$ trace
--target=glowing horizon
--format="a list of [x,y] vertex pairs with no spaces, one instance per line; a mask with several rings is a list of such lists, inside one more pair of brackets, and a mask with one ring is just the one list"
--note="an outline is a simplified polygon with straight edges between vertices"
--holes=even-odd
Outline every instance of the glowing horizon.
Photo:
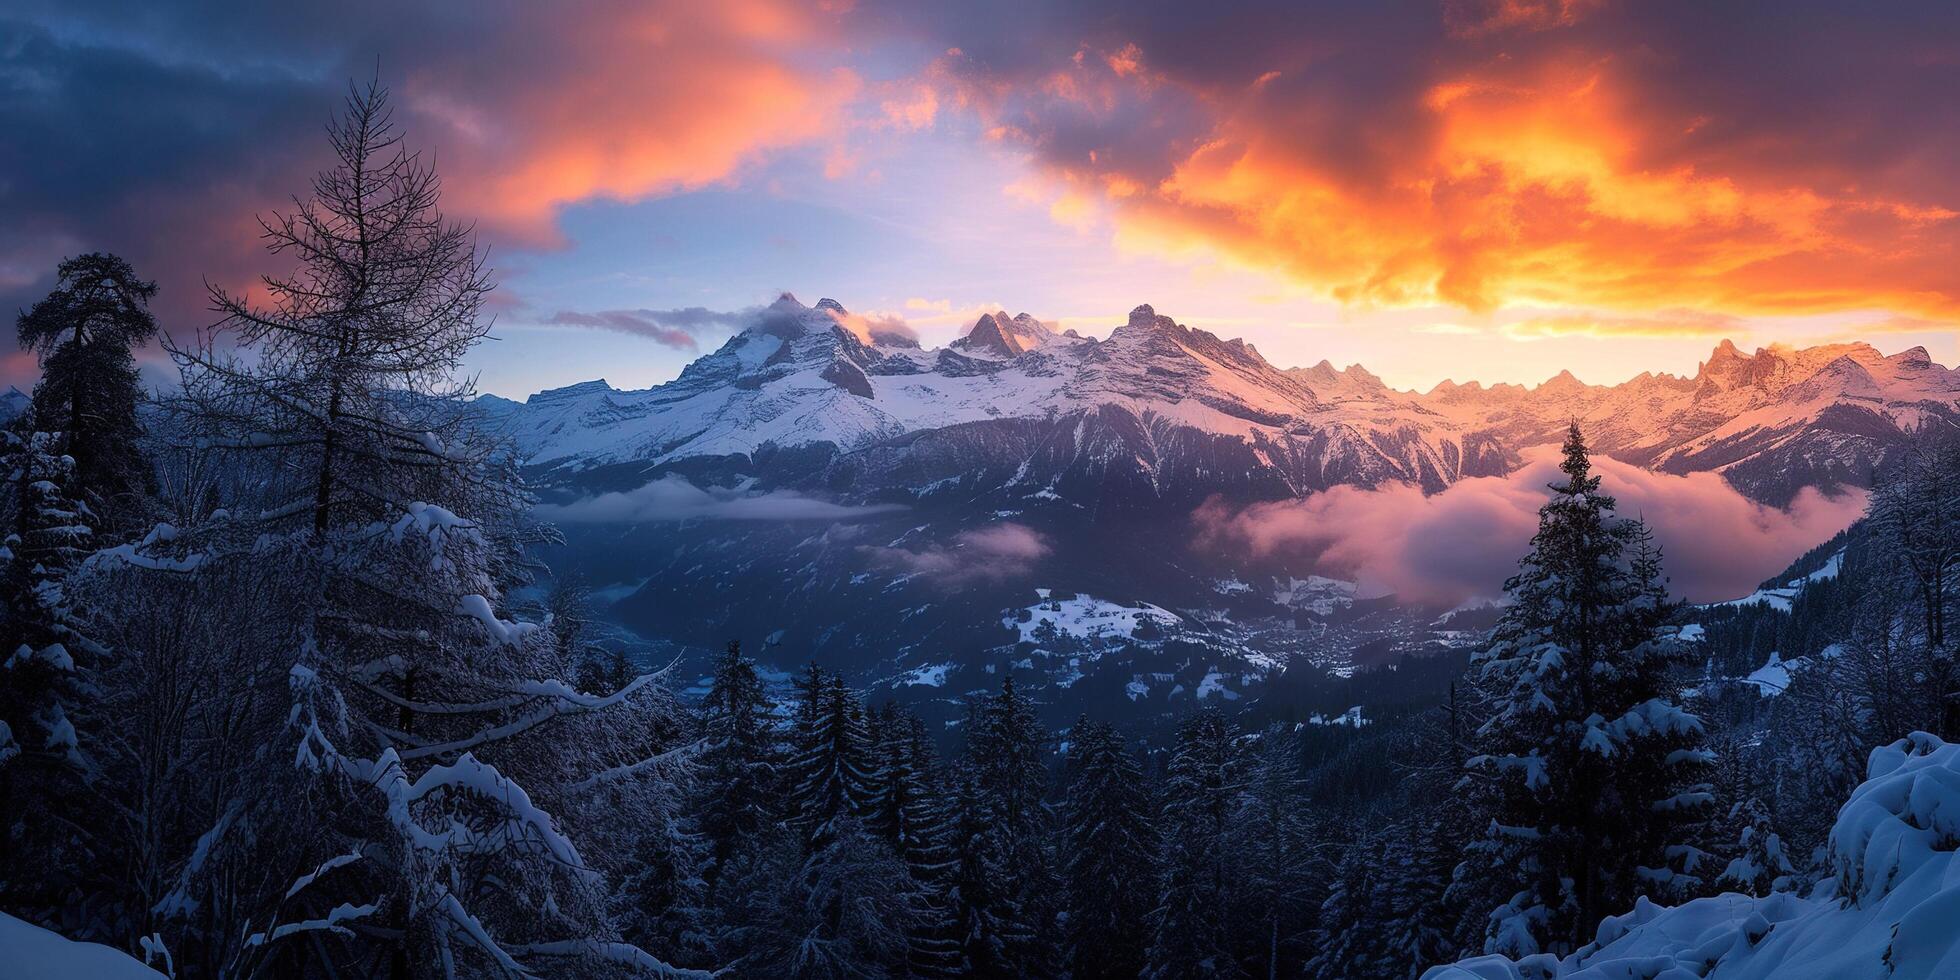
[[[418,5],[395,16],[329,18],[303,11],[244,10],[224,31],[167,8],[137,19],[34,2],[1,23],[12,93],[0,116],[33,152],[0,157],[0,200],[22,219],[0,230],[0,301],[26,306],[65,253],[116,250],[161,282],[160,317],[173,332],[206,326],[202,280],[238,285],[266,266],[251,219],[301,192],[325,150],[318,129],[348,79],[378,74],[394,89],[409,142],[438,159],[452,216],[475,223],[500,272],[498,337],[473,360],[485,390],[510,396],[602,376],[626,388],[659,383],[727,337],[733,314],[786,290],[909,323],[931,343],[947,342],[984,310],[1024,311],[1099,335],[1140,302],[1224,337],[1243,336],[1279,366],[1362,364],[1398,389],[1427,390],[1440,381],[1536,384],[1564,370],[1600,385],[1651,372],[1689,374],[1723,338],[1743,349],[1864,340],[1886,353],[1922,345],[1941,363],[1960,363],[1960,110],[1937,94],[1960,88],[1960,11],[1928,3],[1852,15],[1825,3],[1760,13],[1592,0],[1451,0],[1420,10],[1240,3],[1208,14],[1009,2],[981,18],[958,5],[744,0],[729,5],[596,3],[571,11]],[[25,384],[32,359],[5,353],[0,381]]]

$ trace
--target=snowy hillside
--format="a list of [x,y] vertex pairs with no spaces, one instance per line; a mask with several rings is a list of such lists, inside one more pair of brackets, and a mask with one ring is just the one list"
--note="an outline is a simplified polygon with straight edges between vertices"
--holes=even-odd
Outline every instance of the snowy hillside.
[[145,966],[118,950],[99,944],[75,942],[0,912],[0,978],[50,978],[88,978],[92,980],[160,980],[165,975]]
[[1758,898],[1729,893],[1665,909],[1642,900],[1632,912],[1603,921],[1595,944],[1565,959],[1541,955],[1515,960],[1485,956],[1429,970],[1424,980],[1623,980],[1627,978],[1729,980],[1930,980],[1960,976],[1960,868],[1954,847],[1960,840],[1960,745],[1919,733],[1871,752],[1866,779],[1843,805],[1829,839],[1832,877],[1806,896],[1784,893]]
[[1536,387],[1443,383],[1426,393],[1395,391],[1361,366],[1278,369],[1242,340],[1225,340],[1139,305],[1105,340],[1058,333],[1030,315],[987,314],[945,349],[923,349],[908,338],[872,332],[833,299],[808,307],[785,294],[748,327],[664,386],[621,392],[599,380],[540,393],[521,403],[485,398],[480,409],[544,467],[564,478],[612,464],[760,477],[765,483],[847,485],[853,495],[992,492],[1009,501],[1049,492],[1092,507],[1112,494],[1184,504],[1215,493],[1260,498],[1293,496],[1334,485],[1408,482],[1435,491],[1463,477],[1506,473],[1526,447],[1551,442],[1575,418],[1608,454],[1670,472],[1717,471],[1755,498],[1780,505],[1803,486],[1860,483],[1906,432],[1930,418],[1960,416],[1960,373],[1933,363],[1920,347],[1888,356],[1863,343],[1743,353],[1725,340],[1692,378],[1644,374],[1619,386],[1590,386],[1564,372]]

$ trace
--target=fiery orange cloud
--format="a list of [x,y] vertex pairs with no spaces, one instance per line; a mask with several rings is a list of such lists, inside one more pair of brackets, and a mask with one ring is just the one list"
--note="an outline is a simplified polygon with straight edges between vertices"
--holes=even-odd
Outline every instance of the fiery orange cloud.
[[1574,336],[1599,337],[1638,337],[1642,338],[1727,337],[1747,332],[1747,326],[1740,318],[1727,314],[1688,310],[1668,310],[1645,316],[1620,316],[1574,313],[1530,317],[1503,324],[1500,329],[1505,336],[1524,340]]
[[[1130,43],[1028,76],[1018,104],[995,77],[967,86],[994,140],[1031,147],[1070,203],[1056,219],[1083,228],[1088,198],[1107,201],[1119,242],[1176,255],[1201,248],[1287,277],[1332,298],[1361,306],[1453,305],[1478,312],[1525,304],[1636,313],[1710,308],[1730,314],[1795,314],[1877,308],[1949,320],[1960,313],[1960,212],[1952,184],[1858,181],[1847,167],[1792,167],[1766,139],[1753,157],[1745,139],[1699,155],[1708,130],[1737,130],[1719,111],[1649,92],[1671,54],[1558,41],[1562,31],[1605,6],[1589,0],[1500,0],[1446,4],[1444,52],[1411,69],[1419,81],[1399,92],[1384,86],[1380,105],[1355,108],[1280,69],[1262,71],[1231,87],[1158,70],[1152,51]],[[1677,335],[1701,327],[1666,317],[1650,322],[1606,316],[1583,325],[1585,332]],[[1162,125],[1165,112],[1199,116],[1195,139],[1124,145],[1122,133]],[[1572,332],[1582,324],[1568,320],[1519,330]]]
[[1254,265],[1276,269],[1346,302],[1393,305],[1444,302],[1480,311],[1520,302],[1630,309],[1706,306],[1740,312],[1799,312],[1879,306],[1945,316],[1960,312],[1960,271],[1943,258],[1960,239],[1960,216],[1943,206],[1767,183],[1685,166],[1645,170],[1634,160],[1645,134],[1612,75],[1611,62],[1554,65],[1528,81],[1470,77],[1433,87],[1425,103],[1432,127],[1404,163],[1372,185],[1355,186],[1268,131],[1254,114],[1228,119],[1215,138],[1189,153],[1152,192],[1119,201],[1136,240],[1166,243],[1194,237]]
[[[850,68],[812,62],[797,51],[825,39],[825,25],[801,6],[776,0],[703,4],[681,1],[616,7],[606,16],[564,19],[534,34],[518,31],[501,36],[510,44],[548,37],[555,71],[506,80],[484,70],[441,65],[415,72],[403,87],[411,109],[448,130],[421,138],[444,146],[444,170],[456,212],[474,215],[506,235],[538,245],[556,242],[555,213],[567,204],[598,198],[630,201],[725,182],[758,152],[833,139],[862,84]],[[899,114],[914,126],[929,122],[932,108],[914,103]],[[495,51],[478,56],[495,63]]]

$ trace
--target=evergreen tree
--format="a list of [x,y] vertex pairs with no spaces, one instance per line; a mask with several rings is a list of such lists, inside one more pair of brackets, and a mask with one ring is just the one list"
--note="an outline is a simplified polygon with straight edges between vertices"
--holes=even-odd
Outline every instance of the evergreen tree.
[[1158,845],[1142,767],[1112,726],[1082,718],[1069,730],[1069,785],[1063,812],[1063,875],[1067,888],[1067,945],[1071,975],[1080,979],[1134,977],[1142,971],[1154,899],[1150,889],[1136,887],[1136,882],[1152,880]]
[[[675,707],[652,672],[598,695],[576,689],[577,668],[548,626],[514,619],[504,596],[528,580],[526,492],[512,454],[469,420],[460,361],[490,325],[480,314],[490,276],[470,230],[442,218],[436,174],[392,129],[385,89],[355,89],[328,132],[337,158],[294,212],[263,221],[270,249],[297,260],[292,274],[264,279],[265,307],[214,287],[211,299],[242,352],[221,355],[209,337],[193,348],[169,345],[185,377],[178,416],[193,445],[238,466],[240,499],[182,535],[158,535],[116,557],[127,565],[163,570],[248,572],[288,587],[283,647],[264,650],[261,667],[286,676],[292,700],[287,732],[248,732],[314,777],[305,808],[231,786],[233,806],[213,834],[241,820],[259,836],[303,841],[301,873],[282,860],[274,882],[242,846],[235,861],[196,865],[179,891],[190,909],[250,867],[261,897],[237,903],[244,921],[213,923],[201,932],[226,974],[384,972],[398,977],[441,970],[514,975],[622,962],[665,968],[644,950],[619,942],[622,872],[652,869],[644,894],[682,895],[695,889],[679,806],[692,753]],[[378,939],[352,944],[351,919]]]
[[76,880],[79,842],[89,834],[85,824],[71,824],[83,781],[93,767],[77,728],[83,716],[83,701],[93,684],[86,676],[98,647],[80,632],[63,582],[88,551],[92,536],[89,506],[72,495],[74,460],[57,452],[61,440],[49,433],[1,431],[0,473],[5,476],[8,533],[0,544],[0,900],[10,909],[39,914],[51,913]]
[[1232,853],[1241,856],[1232,891],[1232,933],[1247,975],[1273,977],[1298,974],[1306,924],[1310,919],[1310,869],[1315,833],[1312,810],[1308,807],[1297,736],[1287,727],[1276,725],[1265,730],[1247,758],[1242,791],[1232,819]]
[[1455,940],[1455,927],[1461,913],[1448,899],[1454,871],[1460,859],[1461,831],[1466,814],[1455,799],[1445,799],[1439,806],[1411,808],[1391,822],[1383,854],[1386,888],[1377,894],[1377,903],[1386,913],[1380,936],[1388,976],[1394,980],[1415,980],[1427,966],[1450,961],[1462,952]]
[[1613,498],[1601,492],[1576,423],[1564,445],[1563,481],[1553,484],[1531,547],[1506,589],[1513,600],[1487,648],[1475,656],[1472,668],[1487,719],[1476,733],[1482,752],[1468,762],[1482,778],[1485,838],[1471,845],[1487,879],[1511,883],[1491,921],[1488,949],[1509,954],[1569,951],[1588,941],[1598,921],[1657,885],[1683,885],[1694,850],[1682,835],[1713,799],[1699,775],[1711,756],[1700,748],[1702,722],[1672,701],[1673,678],[1687,663],[1690,653],[1662,627],[1668,612],[1658,558],[1641,523],[1615,518]]
[[34,392],[34,414],[37,427],[60,434],[61,450],[74,460],[71,491],[94,510],[107,528],[132,526],[139,518],[143,500],[155,490],[154,474],[139,445],[143,432],[136,413],[144,398],[132,351],[156,335],[157,325],[147,306],[156,291],[156,283],[139,279],[126,261],[109,253],[90,253],[63,261],[58,268],[56,288],[17,319],[19,345],[40,355],[42,376]]
[[1755,896],[1764,896],[1773,892],[1793,890],[1798,883],[1796,872],[1780,835],[1776,832],[1767,807],[1758,800],[1751,798],[1734,803],[1729,813],[1727,822],[1740,828],[1730,851],[1734,855],[1716,882],[1722,887]]
[[740,641],[730,641],[715,666],[714,679],[700,709],[705,744],[701,761],[699,823],[711,855],[710,883],[737,850],[753,843],[780,819],[781,777],[780,752],[772,719],[775,706],[769,699],[752,660],[742,656]]
[[1048,850],[1048,812],[1043,802],[1048,782],[1045,752],[1046,735],[1036,717],[1033,703],[1017,690],[1011,673],[1004,676],[1000,693],[969,706],[967,760],[986,819],[984,851],[1000,876],[990,890],[999,901],[992,913],[999,919],[1005,962],[1019,975],[1046,975],[1055,971],[1053,927],[1060,891]]
[[1946,738],[1960,737],[1960,664],[1947,634],[1951,608],[1960,594],[1960,440],[1946,427],[1925,426],[1875,484],[1868,519],[1887,556],[1883,572],[1908,594],[1917,614],[1909,621],[1922,662],[1915,667],[1915,686],[1927,689],[1927,698],[1941,707],[1936,729]]
[[790,801],[794,825],[803,832],[812,851],[820,850],[834,837],[834,824],[846,818],[861,818],[868,814],[876,786],[871,767],[871,746],[861,705],[839,676],[826,676],[814,662],[798,685],[801,699],[797,713],[793,756],[789,771],[791,782]]
[[1236,976],[1239,968],[1229,944],[1227,915],[1233,855],[1229,853],[1230,820],[1236,809],[1242,770],[1236,734],[1217,709],[1205,708],[1188,718],[1179,730],[1163,784],[1161,888],[1144,975],[1155,980]]
[[1314,935],[1316,952],[1307,965],[1307,975],[1324,980],[1381,980],[1402,975],[1401,963],[1394,959],[1387,938],[1389,910],[1381,902],[1396,870],[1389,866],[1385,835],[1361,828],[1341,851],[1326,896],[1318,912]]
[[1034,937],[1013,882],[1016,876],[995,821],[995,813],[980,790],[976,776],[969,769],[959,781],[953,805],[950,851],[951,864],[946,901],[958,948],[958,973],[984,978],[1006,978],[1028,975],[1020,966]]

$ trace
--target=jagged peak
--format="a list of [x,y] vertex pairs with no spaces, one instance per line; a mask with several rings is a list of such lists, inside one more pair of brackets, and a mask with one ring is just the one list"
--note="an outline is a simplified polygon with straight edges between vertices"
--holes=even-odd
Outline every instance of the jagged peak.
[[1152,330],[1177,330],[1182,328],[1172,317],[1160,314],[1148,303],[1135,307],[1129,314],[1126,326],[1133,328]]
[[1563,392],[1584,390],[1587,386],[1568,369],[1562,369],[1559,373],[1538,386],[1535,390],[1543,392]]
[[828,297],[823,297],[815,305],[814,309],[821,310],[825,310],[840,314],[849,312],[837,301]]
[[1007,319],[1004,314],[983,313],[963,337],[954,342],[953,346],[975,351],[987,351],[1010,357],[1017,356],[1029,348],[1010,326],[1013,321]]
[[1924,346],[1915,346],[1886,357],[1887,362],[1892,362],[1902,367],[1915,368],[1922,368],[1931,367],[1933,363],[1929,352]]
[[777,308],[792,308],[800,310],[804,308],[792,292],[784,291],[779,296],[770,306]]
[[1358,362],[1349,365],[1343,372],[1349,379],[1362,382],[1374,387],[1387,387],[1381,378],[1371,372]]
[[614,390],[606,380],[602,378],[555,388],[542,390],[530,396],[526,402],[547,401],[581,396],[587,394],[609,392]]

